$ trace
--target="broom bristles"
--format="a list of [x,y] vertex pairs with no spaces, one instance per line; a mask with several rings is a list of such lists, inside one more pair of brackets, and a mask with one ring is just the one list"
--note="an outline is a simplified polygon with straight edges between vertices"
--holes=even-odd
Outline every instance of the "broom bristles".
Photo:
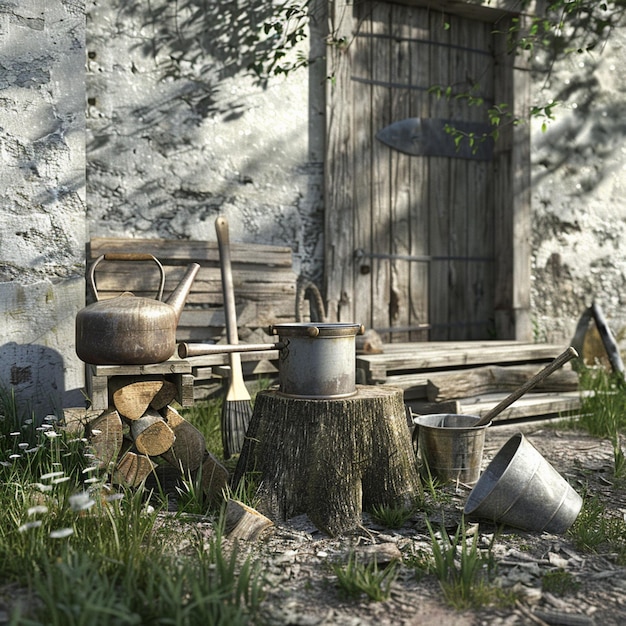
[[222,440],[224,451],[224,458],[229,459],[232,455],[240,453],[244,444],[245,436],[252,414],[252,408],[250,400],[242,400],[232,401],[225,399],[222,407],[221,422]]

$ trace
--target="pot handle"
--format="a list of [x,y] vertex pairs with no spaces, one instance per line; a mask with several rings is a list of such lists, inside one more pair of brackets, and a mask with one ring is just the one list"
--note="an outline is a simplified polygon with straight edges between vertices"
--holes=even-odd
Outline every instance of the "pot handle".
[[88,274],[88,282],[96,301],[100,300],[95,281],[95,272],[96,268],[102,260],[113,261],[152,261],[157,264],[160,272],[160,284],[156,300],[162,300],[165,282],[165,272],[163,267],[159,260],[151,254],[143,253],[123,253],[117,252],[115,253],[107,253],[100,256],[93,262]]

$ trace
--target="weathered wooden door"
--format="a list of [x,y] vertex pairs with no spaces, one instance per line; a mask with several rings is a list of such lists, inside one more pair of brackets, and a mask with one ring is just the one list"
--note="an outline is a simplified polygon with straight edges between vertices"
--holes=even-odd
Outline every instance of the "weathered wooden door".
[[[478,150],[470,150],[464,137],[458,151],[453,136],[445,131],[446,124],[463,132],[474,124],[490,130],[488,110],[505,102],[504,116],[520,104],[520,84],[505,37],[494,21],[447,14],[440,10],[382,2],[363,1],[353,5],[336,3],[330,16],[329,83],[327,99],[326,294],[332,319],[358,322],[381,332],[388,341],[505,338],[528,338],[528,233],[527,136],[506,123],[496,145],[481,144]],[[394,136],[401,144],[413,144],[413,154],[377,139],[383,129],[403,120],[412,120]],[[506,31],[506,17],[498,13],[494,17]],[[410,128],[423,129],[422,136]]]

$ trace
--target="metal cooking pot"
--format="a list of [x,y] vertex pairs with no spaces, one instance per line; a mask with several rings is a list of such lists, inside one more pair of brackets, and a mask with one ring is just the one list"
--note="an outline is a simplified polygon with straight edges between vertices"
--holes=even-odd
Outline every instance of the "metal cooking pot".
[[[167,360],[174,354],[176,347],[176,329],[187,297],[200,266],[196,263],[190,264],[185,274],[166,302],[161,301],[165,280],[165,273],[162,265],[154,256],[147,254],[135,254],[113,253],[100,256],[95,260],[90,269],[88,281],[96,301],[77,313],[76,320],[76,352],[80,359],[88,363],[105,365],[160,363]],[[160,285],[157,299],[137,297],[128,291],[110,299],[100,300],[94,278],[96,267],[104,260],[127,261],[152,261],[158,266],[160,273]]]
[[295,397],[316,399],[349,397],[356,393],[355,379],[356,375],[356,335],[364,333],[364,328],[361,324],[343,323],[287,323],[270,326],[271,333],[279,336],[283,348],[280,353],[279,381],[281,394]]
[[332,399],[353,396],[356,392],[356,335],[364,333],[364,328],[361,324],[345,323],[287,323],[270,326],[270,332],[275,335],[279,335],[280,342],[272,344],[196,344],[180,343],[178,353],[183,358],[211,354],[260,351],[278,349],[280,357],[279,374],[279,392],[285,395],[309,399]]

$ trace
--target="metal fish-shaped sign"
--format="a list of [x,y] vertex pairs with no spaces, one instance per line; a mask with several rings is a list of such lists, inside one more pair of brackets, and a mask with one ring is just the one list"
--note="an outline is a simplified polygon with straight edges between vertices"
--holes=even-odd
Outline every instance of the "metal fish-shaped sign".
[[[438,156],[478,160],[491,160],[493,156],[493,139],[490,135],[492,128],[489,124],[478,122],[424,118],[408,118],[393,123],[379,131],[376,135],[377,139],[386,145],[405,154],[416,156]],[[457,143],[454,131],[458,131],[463,135]],[[471,146],[470,135],[475,139]]]

